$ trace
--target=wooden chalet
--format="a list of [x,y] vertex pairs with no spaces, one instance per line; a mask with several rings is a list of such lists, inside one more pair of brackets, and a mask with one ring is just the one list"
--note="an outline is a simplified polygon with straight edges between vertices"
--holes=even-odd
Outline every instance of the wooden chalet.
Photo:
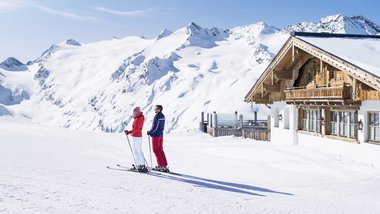
[[318,33],[295,33],[291,35],[245,97],[245,102],[252,102],[270,105],[271,111],[271,141],[290,141],[296,145],[301,139],[304,143],[311,138],[319,141],[331,138],[358,143],[363,142],[380,143],[380,130],[379,126],[380,110],[380,36]]

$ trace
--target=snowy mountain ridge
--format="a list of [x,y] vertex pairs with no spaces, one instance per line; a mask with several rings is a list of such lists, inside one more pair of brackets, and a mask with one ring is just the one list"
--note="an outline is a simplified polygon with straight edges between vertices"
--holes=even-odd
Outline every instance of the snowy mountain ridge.
[[[380,32],[380,26],[361,16],[348,17],[343,15],[323,17],[319,23],[300,23],[281,29],[260,22],[255,24],[228,29],[204,28],[194,23],[173,32],[165,29],[153,40],[140,37],[129,37],[86,44],[82,44],[72,39],[53,45],[34,61],[28,63],[27,72],[11,73],[0,66],[0,114],[23,118],[36,122],[76,129],[98,130],[108,132],[119,132],[130,125],[132,108],[137,105],[141,106],[147,117],[146,130],[154,115],[153,108],[157,103],[163,105],[167,120],[166,131],[186,131],[197,128],[201,111],[232,113],[236,111],[244,113],[246,117],[253,117],[250,105],[243,102],[243,97],[288,37],[291,31],[376,34]],[[261,117],[265,118],[266,107],[260,107]]]
[[324,32],[335,33],[358,34],[367,34],[374,35],[380,33],[380,26],[374,23],[368,19],[362,16],[347,16],[340,14],[336,14],[338,15],[329,16],[321,18],[319,23],[307,22],[302,22],[294,25],[290,25],[283,30],[288,33],[293,31],[312,32]]

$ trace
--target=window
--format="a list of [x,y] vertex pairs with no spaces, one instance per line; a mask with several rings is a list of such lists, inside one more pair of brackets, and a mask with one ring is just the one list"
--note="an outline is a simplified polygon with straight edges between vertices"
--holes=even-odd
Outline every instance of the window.
[[308,110],[309,112],[309,131],[315,131],[315,116],[314,112],[315,114],[314,110]]
[[339,112],[339,135],[342,136],[347,136],[347,112]]
[[379,116],[379,112],[372,112],[374,113],[369,113],[369,140],[376,141],[380,141],[380,135]]
[[356,138],[356,132],[357,134],[356,130],[355,115],[355,113],[353,112],[349,112],[349,117],[350,125],[349,129],[350,133],[349,134],[350,138]]
[[334,135],[342,137],[356,138],[357,135],[356,130],[356,125],[355,112],[349,111],[331,111],[330,114],[330,131],[331,135]]
[[316,126],[316,132],[321,133],[321,117],[320,110],[315,110]]
[[302,110],[302,130],[307,130],[307,111],[306,110]]
[[321,131],[321,115],[320,110],[304,110],[306,109],[302,110],[302,116],[301,129],[307,131],[320,133]]
[[338,112],[334,111],[331,111],[330,114],[330,126],[331,130],[330,130],[332,135],[338,135],[338,127],[337,129],[338,123]]

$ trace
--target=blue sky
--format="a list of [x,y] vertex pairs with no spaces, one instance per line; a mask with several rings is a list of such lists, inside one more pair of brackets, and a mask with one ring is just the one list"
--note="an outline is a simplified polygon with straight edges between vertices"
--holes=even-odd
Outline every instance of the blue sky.
[[227,28],[251,24],[261,21],[280,28],[303,21],[309,21],[318,22],[321,17],[338,14],[353,15],[362,15],[380,25],[380,1],[376,0],[321,0],[317,1],[297,0],[259,0],[191,0],[186,1],[178,0],[142,0],[136,1],[122,0],[0,0],[0,61],[10,56],[14,56],[25,63],[36,58],[52,44],[72,38],[82,43],[92,42],[110,39],[115,36],[122,37],[134,35],[152,38],[156,36],[165,28],[175,31],[191,22],[195,22],[203,27],[212,27]]

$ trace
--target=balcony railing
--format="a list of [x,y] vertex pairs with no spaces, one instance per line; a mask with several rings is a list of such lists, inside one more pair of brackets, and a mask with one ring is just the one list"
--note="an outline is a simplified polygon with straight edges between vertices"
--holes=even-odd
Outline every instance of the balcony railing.
[[358,100],[380,100],[380,91],[368,91],[362,90],[362,92],[361,90],[356,98]]
[[334,99],[341,100],[350,98],[350,86],[342,85],[344,86],[336,87],[315,88],[303,89],[298,89],[294,88],[286,90],[285,91],[286,100],[295,100],[324,99],[330,99],[328,100]]

